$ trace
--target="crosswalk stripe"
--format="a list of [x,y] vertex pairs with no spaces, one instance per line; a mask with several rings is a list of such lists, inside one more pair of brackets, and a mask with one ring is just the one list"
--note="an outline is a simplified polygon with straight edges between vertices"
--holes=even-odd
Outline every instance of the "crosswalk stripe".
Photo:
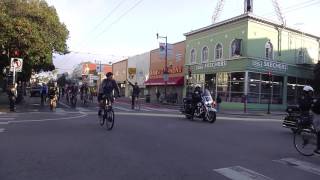
[[131,109],[129,109],[117,106],[112,107],[119,110],[128,111],[134,111]]
[[7,121],[14,120],[16,118],[10,117],[0,117],[0,121]]
[[77,107],[76,110],[84,112],[92,111],[89,109],[81,107]]
[[299,160],[292,158],[285,158],[278,160],[274,160],[275,162],[279,162],[279,163],[294,167],[299,169],[302,170],[318,175],[320,175],[320,166],[307,162]]
[[8,120],[7,122],[0,122],[0,125],[8,125],[9,124]]
[[4,128],[0,128],[0,133],[6,132],[5,131],[5,129]]
[[270,178],[261,174],[246,168],[239,166],[235,166],[231,167],[218,169],[215,169],[213,170],[224,176],[230,179],[235,180],[272,180],[272,178]]

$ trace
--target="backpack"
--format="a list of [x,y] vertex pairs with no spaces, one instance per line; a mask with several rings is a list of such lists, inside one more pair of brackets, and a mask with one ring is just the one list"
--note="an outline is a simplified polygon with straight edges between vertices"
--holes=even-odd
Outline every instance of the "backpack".
[[104,80],[103,85],[103,91],[106,95],[106,93],[111,93],[113,89],[113,82],[110,80]]

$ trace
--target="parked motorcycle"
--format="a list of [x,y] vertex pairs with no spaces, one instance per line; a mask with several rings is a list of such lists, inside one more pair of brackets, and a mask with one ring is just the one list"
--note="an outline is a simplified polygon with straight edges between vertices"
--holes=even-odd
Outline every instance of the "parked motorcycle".
[[201,98],[201,102],[198,102],[193,108],[192,98],[191,96],[187,96],[187,97],[183,99],[183,106],[182,113],[187,117],[185,118],[189,119],[193,120],[194,117],[203,119],[205,121],[209,121],[207,122],[214,123],[216,120],[216,110],[214,107],[214,102],[210,93],[208,90],[206,90],[202,93]]

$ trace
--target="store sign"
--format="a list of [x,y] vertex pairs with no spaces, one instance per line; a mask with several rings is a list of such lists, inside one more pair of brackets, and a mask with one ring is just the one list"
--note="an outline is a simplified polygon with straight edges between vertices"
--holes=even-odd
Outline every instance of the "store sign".
[[265,69],[269,70],[276,71],[286,72],[288,69],[288,65],[286,64],[273,61],[258,60],[254,60],[253,59],[252,64],[255,68]]
[[207,63],[208,64],[197,65],[193,67],[193,70],[199,70],[210,69],[214,69],[225,68],[223,67],[227,66],[227,61],[223,60],[224,61],[218,61]]

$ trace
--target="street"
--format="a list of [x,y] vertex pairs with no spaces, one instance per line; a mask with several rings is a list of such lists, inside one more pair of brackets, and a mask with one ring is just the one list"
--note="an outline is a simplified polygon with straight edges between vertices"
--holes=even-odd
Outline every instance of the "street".
[[292,131],[281,126],[282,121],[277,117],[264,116],[258,117],[242,117],[222,115],[218,114],[216,123],[212,124],[197,119],[193,121],[185,119],[177,109],[166,107],[153,107],[149,105],[143,105],[140,111],[130,109],[130,105],[125,102],[118,102],[114,103],[115,115],[115,127],[109,132],[98,124],[97,107],[92,103],[88,106],[79,105],[74,109],[69,107],[65,102],[61,102],[55,112],[50,112],[48,106],[39,107],[40,98],[31,98],[29,107],[16,113],[0,113],[0,180],[56,180],[76,179],[80,180],[95,179],[139,179],[163,179],[170,180],[199,179],[203,180],[222,179],[254,179],[263,180],[270,179],[311,180],[320,178],[320,157],[303,157],[294,149],[293,144]]

